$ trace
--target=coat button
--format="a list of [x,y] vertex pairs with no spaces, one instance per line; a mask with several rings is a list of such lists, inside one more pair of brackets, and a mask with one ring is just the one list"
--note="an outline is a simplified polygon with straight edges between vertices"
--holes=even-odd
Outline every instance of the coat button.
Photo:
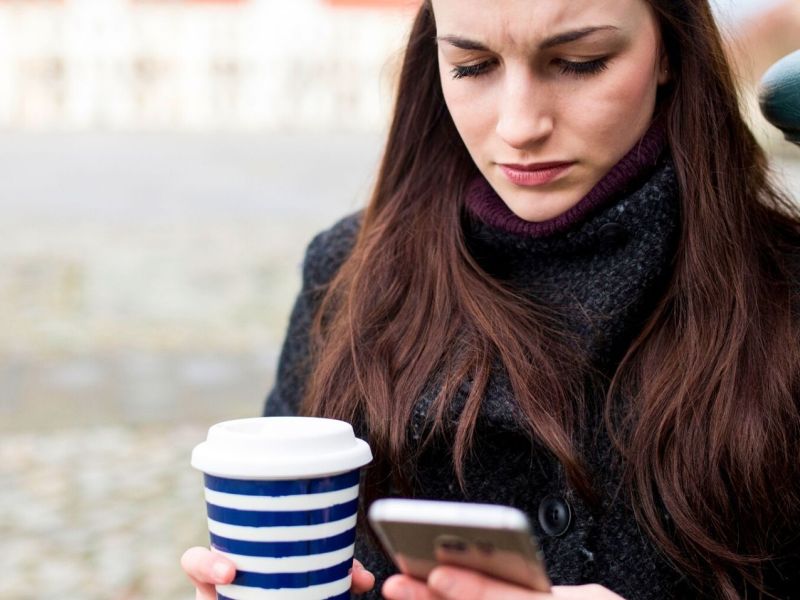
[[556,537],[563,535],[568,530],[572,520],[572,510],[568,502],[563,497],[552,495],[543,499],[539,507],[538,518],[543,531],[548,535]]
[[608,247],[613,247],[621,244],[628,238],[628,232],[623,226],[615,222],[610,222],[601,226],[598,230],[598,236],[602,244]]

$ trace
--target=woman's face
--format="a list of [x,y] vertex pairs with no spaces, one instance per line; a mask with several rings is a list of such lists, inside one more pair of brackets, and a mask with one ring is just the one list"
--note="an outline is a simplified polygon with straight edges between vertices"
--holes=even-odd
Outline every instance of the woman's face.
[[439,51],[440,75],[446,104],[465,145],[482,174],[515,214],[526,221],[542,221],[556,217],[578,203],[645,133],[654,113],[657,86],[667,80],[666,58],[660,56],[660,38],[655,18],[645,0],[433,0]]

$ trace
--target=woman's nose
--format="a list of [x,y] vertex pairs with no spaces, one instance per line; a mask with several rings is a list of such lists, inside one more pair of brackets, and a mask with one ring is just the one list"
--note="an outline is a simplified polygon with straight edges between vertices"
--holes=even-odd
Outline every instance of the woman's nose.
[[533,146],[547,138],[553,130],[554,122],[553,116],[544,86],[538,85],[531,73],[519,73],[510,74],[502,89],[502,96],[499,103],[496,132],[507,144],[515,148],[522,149]]

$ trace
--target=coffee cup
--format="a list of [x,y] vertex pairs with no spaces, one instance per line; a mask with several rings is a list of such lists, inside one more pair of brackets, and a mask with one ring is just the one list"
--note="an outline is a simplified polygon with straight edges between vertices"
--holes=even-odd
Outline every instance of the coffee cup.
[[217,585],[218,600],[342,600],[350,598],[350,569],[352,565],[358,498],[360,469],[373,459],[368,444],[354,436],[352,427],[343,421],[306,417],[262,417],[222,422],[210,427],[206,441],[193,448],[191,465],[203,472],[211,549],[230,559],[238,569],[231,585]]

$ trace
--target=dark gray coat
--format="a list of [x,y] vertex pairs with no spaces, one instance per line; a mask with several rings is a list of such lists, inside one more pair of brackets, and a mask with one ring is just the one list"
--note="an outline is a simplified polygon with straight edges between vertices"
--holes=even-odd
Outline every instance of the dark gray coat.
[[[417,465],[415,497],[511,504],[527,513],[535,527],[552,581],[557,584],[600,583],[628,600],[693,597],[697,595],[656,550],[650,540],[639,530],[626,497],[618,492],[620,476],[610,444],[600,424],[601,392],[586,398],[587,411],[598,427],[582,443],[583,456],[587,456],[603,502],[591,511],[567,483],[560,464],[522,429],[511,387],[500,370],[491,380],[478,421],[473,456],[466,464],[466,494],[456,484],[446,444],[427,448]],[[645,183],[565,233],[540,239],[525,238],[495,230],[481,223],[469,224],[467,234],[471,251],[487,271],[510,282],[543,301],[559,307],[565,312],[565,327],[582,338],[594,363],[604,370],[612,370],[650,311],[670,276],[679,227],[677,184],[672,164],[663,161]],[[303,270],[303,287],[292,313],[275,385],[266,402],[265,415],[287,415],[296,413],[308,372],[308,330],[322,290],[348,255],[359,227],[359,215],[352,215],[316,237],[308,247]],[[377,577],[377,587],[395,568],[365,534],[357,540],[356,555]],[[408,434],[417,440],[427,424],[427,411],[433,396],[424,396],[418,402]],[[791,563],[784,575],[800,576],[800,559]],[[780,586],[783,598],[798,587],[797,580]],[[570,516],[560,521],[551,511],[539,511],[548,506]],[[377,591],[367,597],[379,598]]]

